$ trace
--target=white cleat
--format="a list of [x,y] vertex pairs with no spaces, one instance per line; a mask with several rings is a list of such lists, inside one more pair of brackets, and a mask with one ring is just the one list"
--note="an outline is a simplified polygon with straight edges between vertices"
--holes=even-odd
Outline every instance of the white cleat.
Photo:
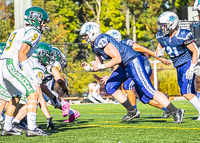
[[200,121],[200,113],[199,116],[196,120],[196,121]]

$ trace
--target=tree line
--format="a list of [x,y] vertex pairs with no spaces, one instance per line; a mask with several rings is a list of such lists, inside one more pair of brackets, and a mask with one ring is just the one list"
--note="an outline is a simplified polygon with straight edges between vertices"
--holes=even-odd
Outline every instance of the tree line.
[[[87,92],[88,84],[94,80],[94,73],[85,73],[80,66],[81,61],[90,61],[95,57],[91,53],[90,46],[82,44],[68,44],[71,43],[80,43],[78,37],[79,31],[82,24],[89,21],[93,21],[99,24],[103,33],[111,29],[116,29],[120,31],[122,35],[122,39],[126,38],[131,39],[135,42],[155,40],[155,35],[157,31],[157,21],[158,17],[162,12],[167,11],[172,9],[172,0],[32,0],[32,5],[41,7],[45,9],[48,13],[51,22],[47,25],[51,29],[49,34],[46,37],[42,36],[41,42],[46,42],[56,46],[64,52],[64,45],[67,49],[67,59],[68,65],[67,69],[62,72],[64,76],[67,74],[68,83],[70,94],[77,94],[81,95],[85,90]],[[14,4],[11,0],[9,4],[6,0],[0,0],[0,36],[1,42],[6,42],[10,34],[14,29]],[[192,6],[195,0],[176,0],[175,3],[176,12],[181,20],[182,14],[182,6]],[[96,72],[95,75],[102,76],[103,72]],[[108,74],[109,74],[109,71],[104,71]],[[64,43],[68,43],[65,46]]]

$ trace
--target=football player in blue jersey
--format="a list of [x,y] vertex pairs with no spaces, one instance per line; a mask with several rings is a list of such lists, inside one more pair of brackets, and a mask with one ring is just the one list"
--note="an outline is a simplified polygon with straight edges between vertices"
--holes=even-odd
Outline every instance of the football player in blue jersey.
[[[159,43],[156,50],[156,55],[160,57],[163,56],[164,52],[163,53],[164,49],[168,54],[173,63],[174,67],[176,68],[177,72],[178,83],[181,91],[181,94],[196,108],[200,115],[200,102],[196,96],[195,95],[196,93],[194,80],[195,80],[194,68],[195,68],[199,54],[199,50],[197,48],[196,44],[194,43],[195,39],[191,31],[184,29],[180,29],[178,25],[179,21],[179,20],[178,16],[174,13],[169,11],[163,13],[159,16],[157,23],[158,25],[158,31],[159,31],[156,35],[156,37]],[[200,116],[199,116],[197,120],[200,120]]]
[[[135,95],[133,90],[135,86],[135,85],[134,81],[130,78],[129,78],[124,82],[123,86],[123,90],[124,88],[127,94],[131,104],[136,108],[136,100]],[[156,107],[160,109],[164,110],[163,117],[164,118],[168,118],[170,116],[170,112],[165,108],[161,105],[155,101],[145,97],[138,89],[136,86],[136,92],[138,92],[138,96],[139,96],[142,103],[152,105],[150,106]],[[106,34],[110,35],[115,38],[118,42],[121,42],[132,47],[134,43],[133,41],[129,39],[121,40],[121,33],[117,30],[114,29],[107,31]],[[152,72],[150,63],[148,58],[147,55],[146,55],[142,53],[142,55],[144,62],[144,66],[147,73],[149,77],[151,76]],[[161,58],[158,59],[162,61],[160,62],[163,62],[167,59]],[[171,62],[169,60],[167,64]]]
[[[137,109],[133,107],[126,96],[118,88],[122,83],[130,77],[135,83],[136,87],[138,87],[141,92],[147,97],[145,98],[153,99],[162,105],[169,110],[172,114],[174,118],[175,123],[181,123],[183,118],[184,110],[176,108],[168,99],[164,94],[154,89],[154,88],[145,70],[141,53],[137,52],[138,51],[145,52],[155,57],[155,53],[152,51],[135,43],[134,43],[133,47],[127,45],[122,43],[119,43],[116,39],[109,35],[100,32],[100,27],[97,23],[93,22],[87,22],[82,26],[79,35],[83,37],[81,39],[86,41],[87,43],[91,43],[92,50],[95,55],[95,61],[90,62],[92,66],[91,68],[89,63],[83,62],[81,65],[85,70],[90,71],[96,71],[112,67],[116,65],[120,66],[112,73],[105,86],[106,92],[110,94],[124,106],[127,110],[127,115],[122,120],[127,121],[135,117],[137,112]],[[108,60],[104,65],[102,61],[105,61]]]

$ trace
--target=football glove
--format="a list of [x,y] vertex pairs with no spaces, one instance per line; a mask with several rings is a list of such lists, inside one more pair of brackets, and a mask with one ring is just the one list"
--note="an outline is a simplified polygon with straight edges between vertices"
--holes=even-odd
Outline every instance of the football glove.
[[62,89],[63,93],[67,93],[65,94],[68,95],[68,89]]
[[55,127],[52,121],[52,116],[51,118],[47,118],[47,124],[46,128],[48,131],[50,127],[52,129],[50,130],[55,130]]
[[194,73],[198,76],[200,75],[200,66],[196,66],[194,69]]
[[191,64],[188,70],[187,69],[185,76],[186,74],[186,79],[191,80],[193,77],[194,73],[194,69],[196,64]]
[[158,57],[162,57],[164,54],[165,48],[158,48],[158,52],[155,52],[155,56]]

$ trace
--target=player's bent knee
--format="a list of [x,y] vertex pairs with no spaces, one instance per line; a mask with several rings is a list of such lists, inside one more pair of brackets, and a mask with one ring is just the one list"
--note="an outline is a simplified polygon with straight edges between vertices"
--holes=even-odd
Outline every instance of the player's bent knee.
[[37,112],[37,108],[38,102],[34,100],[30,100],[28,101],[27,102],[27,107],[26,105],[27,112],[35,112],[36,113]]
[[108,95],[109,94],[111,95],[116,92],[117,89],[113,88],[115,87],[110,86],[110,84],[106,84],[105,87],[105,89]]

